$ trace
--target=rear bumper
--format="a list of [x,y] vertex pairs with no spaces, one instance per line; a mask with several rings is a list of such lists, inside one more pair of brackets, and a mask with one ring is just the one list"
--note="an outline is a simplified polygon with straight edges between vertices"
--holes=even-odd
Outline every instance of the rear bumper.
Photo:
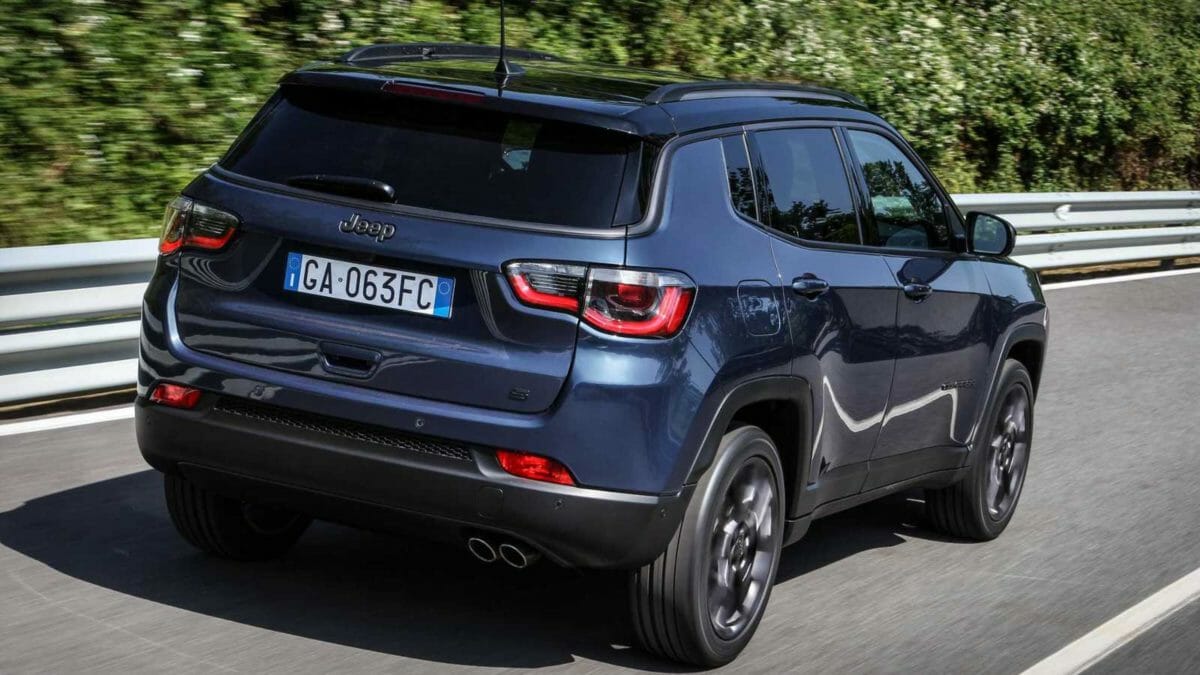
[[692,488],[673,495],[648,495],[546,484],[514,477],[502,471],[491,452],[448,441],[453,452],[443,452],[437,439],[430,439],[434,448],[399,447],[387,437],[374,437],[360,427],[340,428],[321,423],[301,423],[292,418],[236,413],[215,394],[208,394],[196,410],[186,411],[167,408],[139,399],[135,407],[137,436],[141,452],[150,464],[163,472],[177,472],[206,487],[236,498],[266,502],[303,511],[316,517],[383,531],[415,531],[435,537],[458,538],[477,529],[525,540],[562,565],[591,568],[632,568],[649,562],[661,552],[681,520]]

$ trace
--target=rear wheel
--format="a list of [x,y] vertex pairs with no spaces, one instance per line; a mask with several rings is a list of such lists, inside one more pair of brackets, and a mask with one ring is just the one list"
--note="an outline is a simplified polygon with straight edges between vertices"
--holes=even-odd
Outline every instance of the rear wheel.
[[664,657],[701,666],[718,666],[732,661],[748,643],[762,618],[775,578],[782,544],[783,512],[782,468],[771,438],[757,427],[745,426],[724,435],[716,460],[700,481],[680,527],[659,559],[631,574],[631,600],[634,628],[640,643],[647,650]]
[[974,456],[969,474],[957,484],[942,489],[926,491],[926,506],[928,515],[935,529],[953,536],[979,540],[991,540],[1003,532],[1013,515],[1023,487],[1028,463],[1033,425],[1033,392],[1031,379],[1024,365],[1014,359],[1004,363],[996,398],[980,437],[982,442],[973,451]]
[[198,549],[221,557],[239,560],[262,560],[282,556],[294,544],[311,522],[309,518],[299,513],[246,503],[217,494],[194,485],[181,476],[165,474],[165,496],[171,520],[181,536]]

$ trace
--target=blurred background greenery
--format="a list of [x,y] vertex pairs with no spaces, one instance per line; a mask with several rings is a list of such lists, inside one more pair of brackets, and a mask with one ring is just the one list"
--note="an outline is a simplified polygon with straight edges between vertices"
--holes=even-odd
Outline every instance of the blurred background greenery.
[[[793,79],[837,85],[857,94],[906,134],[954,192],[1200,188],[1200,2],[1189,0],[960,1],[772,0],[510,1],[510,44],[547,50],[577,59],[669,68],[728,77]],[[0,246],[154,236],[165,202],[219,156],[285,72],[306,62],[370,42],[436,40],[494,43],[498,40],[497,3],[420,0],[0,0]]]

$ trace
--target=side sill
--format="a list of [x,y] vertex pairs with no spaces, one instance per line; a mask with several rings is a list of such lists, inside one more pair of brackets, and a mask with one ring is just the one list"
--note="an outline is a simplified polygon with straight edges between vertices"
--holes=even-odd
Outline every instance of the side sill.
[[925,488],[938,488],[947,486],[962,478],[969,471],[969,467],[930,472],[898,482],[873,489],[848,497],[832,501],[818,506],[809,516],[814,519],[825,517],[903,490],[920,487]]

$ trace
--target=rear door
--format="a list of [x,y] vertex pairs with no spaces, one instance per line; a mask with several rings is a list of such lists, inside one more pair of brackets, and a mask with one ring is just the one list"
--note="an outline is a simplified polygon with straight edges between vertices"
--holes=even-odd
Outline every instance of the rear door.
[[959,466],[965,454],[964,445],[986,395],[990,352],[989,286],[980,260],[961,251],[961,225],[945,194],[898,137],[881,128],[845,128],[846,145],[852,154],[861,189],[867,194],[866,235],[868,244],[877,247],[901,291],[896,306],[898,333],[896,370],[889,404],[872,459],[868,488],[889,483],[920,473]]
[[757,160],[762,222],[773,232],[772,247],[780,273],[794,350],[791,371],[809,382],[813,393],[814,447],[808,485],[793,515],[806,512],[819,503],[858,492],[864,481],[871,452],[880,428],[893,375],[897,286],[881,254],[862,245],[857,210],[837,136],[831,127],[812,126],[758,130],[749,136]]
[[184,343],[192,349],[252,364],[385,391],[496,409],[533,413],[550,407],[571,367],[577,329],[575,316],[523,306],[502,274],[505,263],[516,260],[552,260],[621,265],[624,255],[624,227],[614,227],[626,179],[635,181],[640,144],[636,138],[598,129],[496,113],[463,105],[333,90],[286,86],[219,164],[187,188],[189,198],[233,213],[241,220],[235,241],[220,254],[183,253],[175,304],[177,326]]

